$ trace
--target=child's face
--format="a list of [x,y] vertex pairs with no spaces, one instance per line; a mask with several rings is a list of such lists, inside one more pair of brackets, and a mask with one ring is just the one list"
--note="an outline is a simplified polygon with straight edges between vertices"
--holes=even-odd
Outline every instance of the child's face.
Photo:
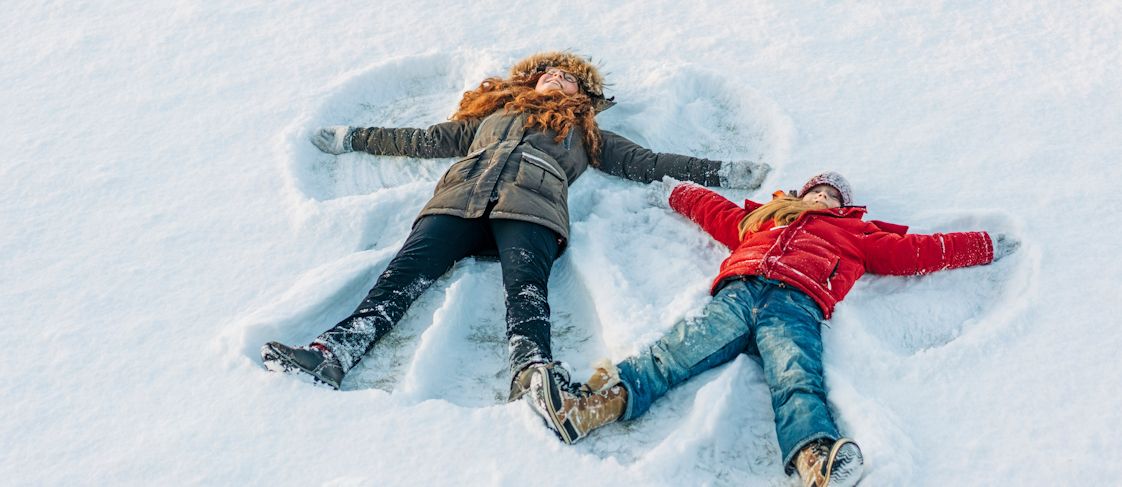
[[801,200],[805,201],[823,204],[828,208],[839,208],[841,205],[841,196],[839,192],[831,186],[822,184],[815,186],[805,193]]

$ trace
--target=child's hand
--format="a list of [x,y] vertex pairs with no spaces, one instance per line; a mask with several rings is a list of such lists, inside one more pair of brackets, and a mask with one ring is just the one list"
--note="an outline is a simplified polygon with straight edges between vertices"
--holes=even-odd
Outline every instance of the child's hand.
[[662,180],[657,180],[650,183],[646,189],[646,199],[649,204],[662,208],[669,209],[669,195],[677,185],[681,184],[681,181],[665,175]]
[[993,261],[995,262],[1004,257],[1016,251],[1020,245],[1020,241],[1015,238],[1002,233],[999,233],[995,235],[991,235],[991,240],[993,241],[994,253]]

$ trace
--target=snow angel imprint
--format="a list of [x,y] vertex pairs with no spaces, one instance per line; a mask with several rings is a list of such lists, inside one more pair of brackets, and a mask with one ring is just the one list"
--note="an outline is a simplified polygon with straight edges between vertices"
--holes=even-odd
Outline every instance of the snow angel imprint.
[[501,264],[505,298],[511,381],[509,399],[521,398],[528,385],[529,365],[552,364],[547,283],[554,260],[564,249],[569,236],[568,187],[590,166],[620,177],[648,183],[669,176],[712,186],[757,189],[770,167],[747,161],[724,162],[650,151],[617,134],[598,128],[595,115],[615,104],[603,94],[604,78],[590,61],[569,52],[545,52],[524,59],[513,65],[507,78],[489,78],[464,95],[452,119],[425,129],[334,126],[318,130],[311,140],[322,151],[333,154],[362,150],[374,155],[431,158],[460,157],[438,181],[434,194],[418,216],[407,240],[355,312],[304,346],[294,347],[271,341],[261,349],[263,363],[268,370],[302,375],[337,389],[344,377],[399,320],[414,301],[458,260],[474,255],[496,255]]
[[842,436],[827,407],[820,327],[862,274],[923,275],[934,271],[991,263],[1016,249],[1019,242],[1002,234],[991,237],[982,231],[923,235],[906,235],[907,227],[863,219],[866,209],[853,205],[852,188],[841,175],[831,172],[812,177],[798,192],[776,192],[771,202],[762,205],[748,200],[743,208],[714,192],[697,185],[667,181],[652,185],[655,201],[663,202],[693,221],[732,250],[711,286],[712,298],[699,317],[680,321],[652,345],[614,365],[603,360],[586,384],[571,384],[545,364],[531,366],[528,403],[564,441],[571,444],[608,423],[640,417],[668,390],[743,353],[759,357],[772,398],[778,440],[787,474],[797,471],[806,486],[853,486],[861,476],[863,458],[855,442]]

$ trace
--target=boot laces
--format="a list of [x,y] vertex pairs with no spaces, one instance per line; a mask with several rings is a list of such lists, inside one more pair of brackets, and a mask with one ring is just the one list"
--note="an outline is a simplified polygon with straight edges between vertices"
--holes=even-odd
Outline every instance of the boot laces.
[[554,362],[548,365],[548,370],[552,378],[561,390],[566,392],[574,396],[580,397],[580,392],[583,385],[580,383],[572,383],[569,371],[559,362]]
[[828,441],[824,440],[818,440],[809,445],[811,452],[815,455],[820,459],[825,459],[829,456],[830,450],[830,446]]

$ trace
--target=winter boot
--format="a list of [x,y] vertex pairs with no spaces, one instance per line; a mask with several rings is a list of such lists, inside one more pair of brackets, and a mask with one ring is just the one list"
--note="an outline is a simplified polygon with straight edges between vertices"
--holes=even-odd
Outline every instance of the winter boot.
[[620,383],[618,368],[610,361],[604,359],[594,364],[595,369],[592,375],[584,385],[593,392],[602,392]]
[[304,347],[292,348],[277,342],[270,342],[262,347],[261,352],[262,360],[266,368],[271,371],[295,375],[311,380],[315,384],[324,384],[338,391],[344,374],[341,364],[331,351],[321,345],[314,344]]
[[805,487],[851,487],[855,485],[861,476],[863,468],[863,458],[859,448],[852,440],[844,438],[832,443],[828,440],[820,440],[812,442],[803,448],[796,457],[796,467]]
[[[531,371],[530,384],[527,396],[533,409],[538,412],[565,443],[572,444],[587,436],[591,431],[616,421],[623,414],[626,404],[626,390],[618,382],[608,385],[607,381],[601,381],[596,385],[608,387],[594,390],[587,385],[575,386],[564,380],[545,366],[532,366]],[[601,368],[593,377],[594,381],[599,376]]]
[[529,390],[534,365],[542,365],[549,369],[556,379],[559,384],[564,384],[571,389],[580,385],[570,383],[570,373],[560,361],[545,363],[533,363],[523,368],[520,372],[516,373],[512,379],[508,398],[508,402],[513,402],[524,397]]
[[[529,389],[530,381],[532,374],[531,370],[534,364],[529,365],[513,375],[511,380],[510,389],[508,397],[508,402],[513,402],[523,397]],[[558,367],[562,372],[566,369]]]
[[510,398],[511,402],[518,399],[526,399],[532,410],[548,422],[548,413],[544,401],[527,395],[531,390],[531,379],[535,374],[538,366],[546,370],[553,376],[555,383],[564,384],[562,387],[571,389],[577,386],[570,384],[570,375],[567,369],[559,362],[551,362],[549,363],[535,363],[528,366],[514,376],[512,380]]

